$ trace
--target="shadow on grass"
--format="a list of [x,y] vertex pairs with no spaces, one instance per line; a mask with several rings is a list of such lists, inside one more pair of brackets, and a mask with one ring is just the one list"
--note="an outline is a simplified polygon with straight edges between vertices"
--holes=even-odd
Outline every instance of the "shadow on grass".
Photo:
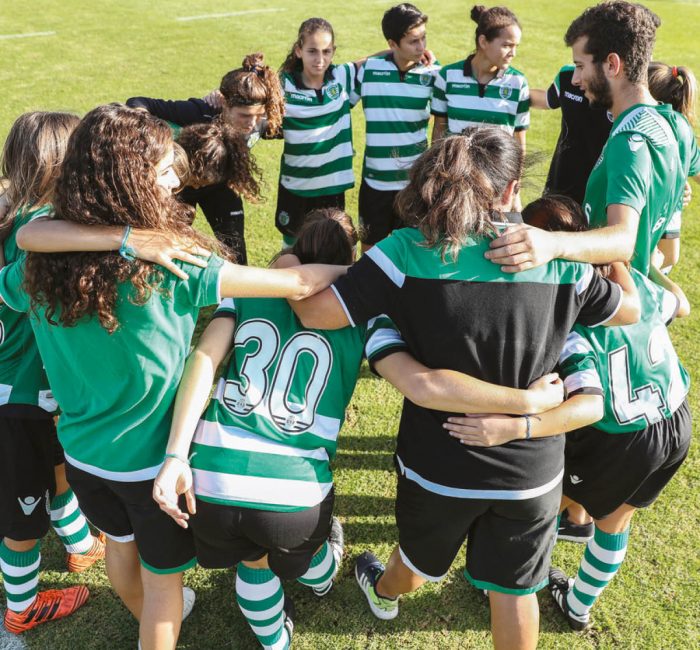
[[373,436],[369,435],[363,436],[348,435],[343,433],[339,436],[338,440],[339,452],[385,452],[391,455],[394,453],[396,442],[396,435],[377,435]]
[[357,453],[353,450],[342,450],[337,453],[334,462],[334,467],[338,469],[361,470],[391,470],[393,467],[393,453],[386,452],[366,453],[363,452]]

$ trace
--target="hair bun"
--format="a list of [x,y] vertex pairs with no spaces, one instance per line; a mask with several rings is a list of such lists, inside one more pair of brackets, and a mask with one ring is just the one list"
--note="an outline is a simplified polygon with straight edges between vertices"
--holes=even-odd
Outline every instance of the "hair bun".
[[243,60],[242,64],[242,68],[246,71],[254,71],[256,72],[264,66],[264,53],[258,52],[247,55]]
[[488,9],[483,5],[474,5],[471,10],[470,15],[471,19],[478,24],[482,16]]

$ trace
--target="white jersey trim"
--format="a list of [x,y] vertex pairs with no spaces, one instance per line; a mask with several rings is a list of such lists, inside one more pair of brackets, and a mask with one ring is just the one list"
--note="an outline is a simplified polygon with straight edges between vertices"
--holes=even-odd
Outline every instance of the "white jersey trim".
[[65,458],[68,463],[81,470],[92,475],[118,482],[136,482],[154,479],[157,475],[161,468],[162,462],[155,466],[139,470],[125,472],[111,471],[100,468],[77,460],[65,452]]

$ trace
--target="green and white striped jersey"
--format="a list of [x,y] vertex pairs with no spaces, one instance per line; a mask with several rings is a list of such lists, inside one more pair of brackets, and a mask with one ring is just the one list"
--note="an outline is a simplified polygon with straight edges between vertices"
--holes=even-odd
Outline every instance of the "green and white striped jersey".
[[394,62],[392,53],[378,57],[369,58],[359,69],[355,89],[357,98],[361,98],[366,121],[366,145],[363,169],[363,178],[371,188],[382,191],[394,191],[403,189],[408,183],[408,173],[413,163],[428,146],[427,132],[430,115],[430,102],[439,66],[417,66],[402,73]]
[[[57,411],[57,404],[49,388],[48,381],[27,313],[15,311],[6,304],[1,304],[0,309],[0,406],[7,404],[19,404],[39,407],[50,413]],[[35,209],[19,209],[11,230],[3,243],[4,260],[7,265],[23,260],[26,254],[17,247],[16,240],[17,231],[24,225],[37,218],[49,216],[53,210],[50,205]]]
[[284,148],[280,172],[280,182],[288,191],[301,196],[320,196],[340,193],[354,186],[352,163],[353,154],[351,119],[350,115],[351,103],[350,96],[354,88],[356,71],[353,63],[330,67],[326,74],[326,81],[320,90],[305,88],[301,82],[300,75],[286,72],[282,77],[285,100],[285,115],[283,120]]
[[330,463],[336,452],[337,438],[344,420],[345,410],[353,393],[364,351],[370,362],[406,347],[390,320],[380,316],[364,327],[328,331],[304,329],[285,300],[275,299],[223,300],[216,316],[234,316],[237,322],[231,359],[197,428],[191,449],[195,492],[198,498],[215,503],[278,511],[293,511],[312,507],[323,500],[333,486]]
[[679,361],[667,331],[667,325],[674,317],[678,308],[677,298],[651,281],[640,272],[633,269],[632,273],[641,301],[641,318],[637,324],[617,327],[588,327],[576,325],[568,337],[560,358],[560,368],[569,396],[581,393],[600,394],[604,397],[605,409],[603,418],[592,426],[610,434],[618,434],[638,431],[671,416],[683,404],[689,389],[689,376]]
[[436,79],[431,108],[433,114],[437,116],[446,116],[448,121],[447,127],[450,134],[460,134],[466,127],[487,124],[499,126],[511,133],[529,128],[530,121],[529,108],[530,103],[528,83],[524,75],[512,67],[498,73],[496,77],[486,84],[480,84],[473,75],[470,58],[442,67]]

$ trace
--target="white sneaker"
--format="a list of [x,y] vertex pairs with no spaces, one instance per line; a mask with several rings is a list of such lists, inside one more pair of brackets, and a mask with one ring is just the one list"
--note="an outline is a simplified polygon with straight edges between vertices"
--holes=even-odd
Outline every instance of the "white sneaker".
[[194,590],[188,587],[182,587],[183,595],[183,605],[182,622],[188,617],[192,610],[196,599],[196,596]]

